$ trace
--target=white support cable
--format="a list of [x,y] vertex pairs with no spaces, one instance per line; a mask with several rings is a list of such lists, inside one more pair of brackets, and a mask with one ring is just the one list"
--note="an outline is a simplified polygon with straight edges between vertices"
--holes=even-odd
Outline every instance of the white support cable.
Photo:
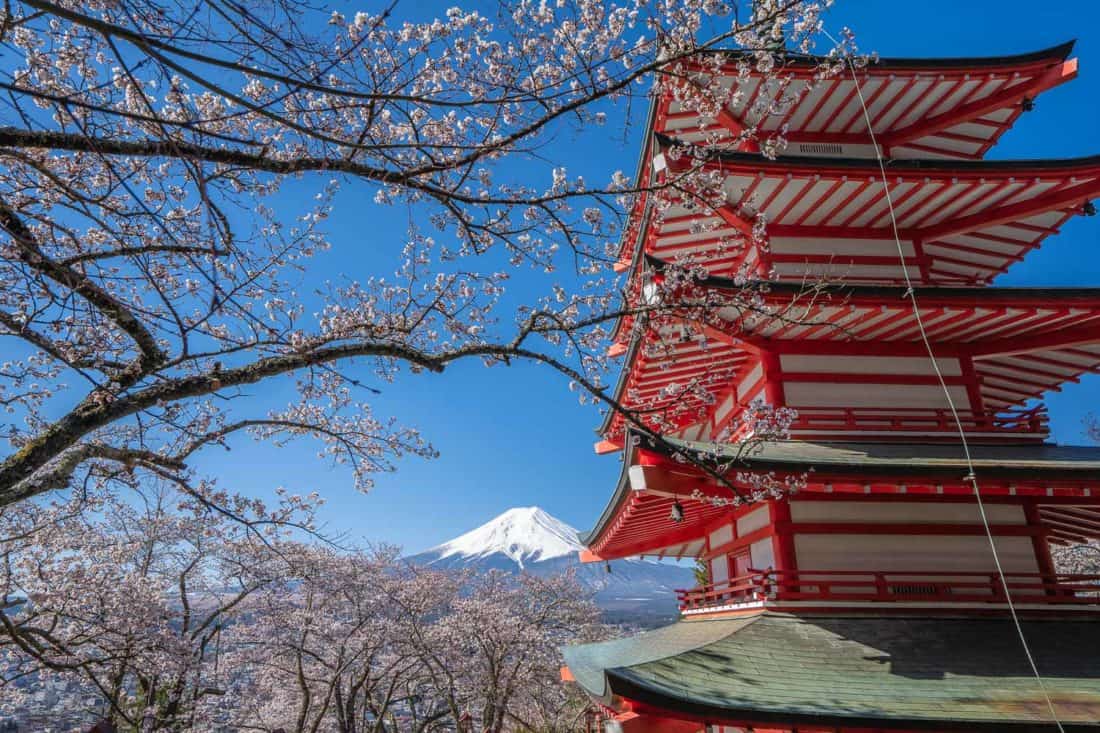
[[[879,167],[894,238],[906,287],[903,297],[909,299],[923,344],[944,394],[958,432],[967,467],[968,473],[963,479],[971,485],[993,558],[996,570],[1004,592],[1007,605],[1028,662],[1051,715],[1052,720],[1060,733],[1065,732],[1047,688],[1039,671],[1015,607],[988,519],[972,459],[968,441],[952,395],[939,366],[921,316],[914,287],[909,274],[890,191],[884,158],[873,129],[871,119],[854,63],[849,54],[846,60],[861,106],[863,115]],[[822,28],[822,33],[838,47],[840,43]]]

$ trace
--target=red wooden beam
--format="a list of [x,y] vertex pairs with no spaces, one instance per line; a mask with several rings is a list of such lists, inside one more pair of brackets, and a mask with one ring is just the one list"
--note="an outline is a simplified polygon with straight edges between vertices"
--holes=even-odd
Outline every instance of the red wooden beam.
[[603,455],[619,451],[623,449],[623,444],[620,442],[609,440],[602,440],[597,442],[594,447],[596,454]]
[[945,108],[954,96],[956,92],[970,80],[970,74],[962,74],[956,76],[951,84],[942,84],[945,90],[936,103],[925,111],[924,116],[927,117],[936,115],[941,108]]
[[[956,212],[952,212],[953,217],[956,213],[961,216],[966,212],[974,210],[981,206],[988,205],[991,201],[1003,199],[1011,195],[1021,193],[1035,186],[1035,181],[1025,182],[1009,178],[993,185],[990,189],[965,203]],[[1024,186],[1017,191],[1009,190],[1020,185]],[[936,235],[929,235],[927,239],[932,239]]]
[[[893,116],[891,125],[901,125],[919,107],[927,101],[930,96],[936,98],[940,95],[934,95],[935,91],[945,88],[950,85],[943,83],[942,79],[935,76],[928,78],[919,78],[915,75],[913,80],[917,83],[931,83],[928,87],[918,92],[906,106],[901,108],[899,112]],[[905,96],[899,96],[899,102]]]
[[1100,343],[1100,325],[1091,325],[1083,328],[1065,329],[1024,338],[1012,337],[987,341],[978,341],[973,343],[973,354],[977,357],[999,355],[1008,355],[1025,354],[1032,351],[1051,350],[1081,344]]
[[751,223],[740,216],[734,209],[732,205],[727,203],[715,209],[715,213],[719,216],[728,224],[747,236],[752,237],[753,233],[753,227]]
[[[836,215],[845,209],[849,204],[860,196],[876,180],[872,177],[869,177],[863,181],[847,196],[842,201],[826,212],[818,219],[818,223],[830,221]],[[849,181],[849,176],[841,176],[840,181],[845,182]],[[769,226],[769,233],[775,234]]]
[[[875,181],[878,187],[874,190],[872,196],[868,198],[865,202],[842,220],[838,224],[839,227],[847,228],[851,227],[852,223],[857,220],[874,207],[884,203],[886,200],[886,189],[882,181]],[[897,178],[893,182],[894,187],[898,185]],[[892,239],[892,230],[887,236]],[[859,226],[854,228],[871,228]],[[888,180],[886,186],[891,185]],[[779,223],[778,218],[775,222]]]
[[845,77],[842,76],[834,79],[828,80],[827,85],[822,88],[819,100],[810,111],[802,124],[807,132],[813,126],[813,122],[824,106],[833,96],[839,87],[846,81],[851,88],[849,90],[839,103],[837,108],[843,108],[851,99],[856,93],[855,85]]
[[[893,75],[882,77],[874,77],[878,84],[874,91],[869,94],[863,88],[864,96],[861,104],[853,106],[852,117],[841,128],[841,133],[852,133],[854,125],[858,123],[865,127],[866,123],[863,111],[865,109],[870,110],[877,100],[891,84],[893,80]],[[861,129],[860,134],[867,135],[867,129]],[[831,119],[830,124],[836,121]],[[866,142],[870,138],[864,138]]]
[[[809,79],[805,79],[801,89],[795,93],[789,107],[775,125],[775,129],[782,130],[784,126],[788,124],[801,105],[806,94],[813,86],[815,80]],[[781,90],[780,99],[782,94],[790,85]]]
[[803,202],[805,197],[816,185],[820,179],[809,178],[811,179],[801,180],[797,181],[799,188],[793,192],[787,204],[777,213],[768,219],[779,222],[783,220],[790,211]]
[[842,177],[834,182],[826,191],[805,210],[793,224],[795,226],[801,226],[805,222],[807,218],[820,211],[820,206],[829,200],[839,188],[847,182],[847,177]]
[[1078,67],[1076,59],[1071,59],[1053,67],[1048,71],[1032,81],[1014,85],[972,102],[962,104],[940,114],[925,117],[913,125],[884,134],[881,140],[883,145],[888,148],[897,147],[940,130],[965,122],[1010,105],[1026,97],[1030,97],[1074,78],[1077,74]]
[[[900,223],[907,216],[922,207],[932,199],[944,192],[948,184],[941,182],[933,182],[929,181],[924,185],[916,184],[901,198],[893,201],[894,218]],[[877,219],[871,221],[868,225],[873,226],[889,214],[889,209]]]
[[[902,84],[901,89],[891,95],[884,104],[881,110],[873,115],[870,126],[872,130],[877,130],[879,123],[895,110],[895,104],[904,98],[911,88],[918,82],[918,76],[911,76]],[[869,103],[866,108],[869,110],[871,106]]]

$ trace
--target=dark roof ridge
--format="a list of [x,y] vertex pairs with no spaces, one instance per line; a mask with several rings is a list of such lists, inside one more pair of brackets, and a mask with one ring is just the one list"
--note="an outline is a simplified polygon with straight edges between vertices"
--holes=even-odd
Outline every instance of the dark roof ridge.
[[[1035,298],[1049,299],[1100,298],[1100,287],[1003,286],[961,286],[915,285],[911,289],[916,296],[937,297],[975,297],[1009,295],[1026,299]],[[694,280],[696,284],[717,289],[730,289],[759,288],[761,292],[796,295],[807,291],[807,285],[799,282],[765,281],[755,280],[742,283],[732,278],[714,275]],[[897,299],[907,295],[910,289],[903,285],[848,284],[842,283],[833,286],[823,285],[823,292],[843,296],[867,296]],[[646,262],[656,272],[661,272],[675,264],[646,253]]]
[[[1049,59],[1066,60],[1072,52],[1076,43],[1076,39],[1072,39],[1044,49],[1016,54],[982,56],[936,57],[880,57],[871,62],[874,66],[904,68],[958,68],[972,66],[1007,66]],[[816,65],[832,59],[829,55],[806,54],[785,51],[781,55],[789,62],[801,65]],[[756,51],[741,49],[710,48],[700,52],[715,55],[724,55],[735,58],[751,57]]]
[[[686,147],[701,150],[703,159],[778,168],[805,167],[820,169],[827,168],[865,168],[875,174],[879,174],[879,164],[875,158],[780,155],[774,158],[767,158],[760,153],[701,147],[661,133],[654,133],[658,147],[663,150],[673,146]],[[962,160],[949,158],[937,159],[928,158],[888,159],[884,161],[887,170],[936,171],[991,171],[1000,169],[1057,168],[1073,168],[1100,165],[1100,154],[1067,158],[1001,159]]]

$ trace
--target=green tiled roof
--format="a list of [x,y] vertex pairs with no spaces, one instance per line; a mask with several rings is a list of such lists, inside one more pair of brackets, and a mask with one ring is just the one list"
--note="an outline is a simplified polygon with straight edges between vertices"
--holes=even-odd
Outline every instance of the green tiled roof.
[[[701,457],[722,460],[737,459],[739,470],[815,472],[819,475],[871,476],[881,477],[918,475],[927,479],[961,479],[969,469],[960,445],[943,443],[822,442],[795,440],[763,442],[745,455],[741,455],[744,445],[717,446],[713,443],[664,438],[663,445],[637,433],[627,433],[626,444],[667,453],[672,449],[685,451]],[[1095,480],[1100,474],[1100,446],[1066,446],[1044,443],[1016,445],[971,445],[970,449],[973,466],[983,478],[1006,480]],[[629,461],[624,461],[622,474],[615,491],[593,529],[579,536],[585,546],[594,541],[616,514],[617,507],[630,493],[628,478]]]
[[[763,613],[747,618],[681,622],[651,633],[605,643],[564,649],[570,671],[589,694],[607,703],[617,695],[711,720],[866,726],[919,730],[1055,731],[1044,697],[1030,669],[1014,627],[1010,619],[846,616],[821,617]],[[1100,619],[1024,620],[1024,630],[1050,696],[1067,731],[1100,731]]]
[[[786,467],[827,471],[831,469],[845,472],[904,473],[939,474],[955,476],[968,465],[961,448],[956,444],[921,443],[819,442],[788,440],[762,443],[742,459],[747,468],[769,469]],[[984,476],[1025,478],[1038,476],[1068,478],[1092,477],[1100,473],[1100,446],[1066,446],[1042,443],[1019,445],[971,445],[971,462]],[[667,439],[669,444],[706,455],[716,451],[713,444]],[[732,445],[720,451],[735,457],[740,446]]]

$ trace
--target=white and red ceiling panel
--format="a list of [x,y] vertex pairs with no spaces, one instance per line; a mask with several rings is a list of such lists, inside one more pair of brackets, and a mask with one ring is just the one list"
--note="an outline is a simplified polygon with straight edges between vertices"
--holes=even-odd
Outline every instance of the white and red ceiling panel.
[[[687,72],[696,71],[702,84],[717,84],[730,91],[731,103],[716,116],[701,116],[671,94],[662,99],[654,130],[695,144],[722,143],[751,131],[758,139],[782,134],[789,143],[785,154],[875,157],[876,150],[868,133],[868,119],[884,157],[981,159],[1039,94],[1077,76],[1077,62],[1069,58],[1072,42],[1038,52],[1010,57],[958,59],[879,59],[855,70],[815,57],[789,56],[779,69],[765,76],[753,71],[743,78],[736,57],[724,64],[703,63],[688,66]],[[826,65],[833,69],[821,78]]]
[[[646,252],[663,260],[699,263],[716,275],[733,275],[747,266],[764,278],[773,272],[779,280],[803,280],[808,277],[855,283],[904,281],[906,273],[913,282],[930,284],[986,284],[1027,255],[1075,214],[1093,212],[1092,198],[1100,196],[1100,157],[1046,161],[955,162],[899,161],[888,165],[885,178],[876,163],[849,159],[782,159],[771,161],[749,153],[723,153],[704,165],[722,173],[727,203],[717,208],[681,199],[648,224],[644,244]],[[752,242],[753,224],[761,217],[766,224],[767,247]],[[690,164],[683,158],[670,164],[684,169]]]

